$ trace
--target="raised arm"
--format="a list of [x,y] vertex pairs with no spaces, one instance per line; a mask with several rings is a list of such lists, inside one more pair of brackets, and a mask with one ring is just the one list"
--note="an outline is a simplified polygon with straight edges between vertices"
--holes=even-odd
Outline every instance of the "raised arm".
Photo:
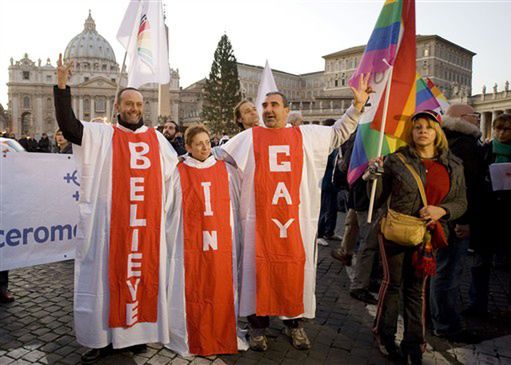
[[59,127],[62,131],[65,138],[73,144],[81,145],[83,134],[83,126],[80,121],[76,118],[71,106],[71,96],[70,89],[67,85],[68,78],[71,73],[72,67],[72,63],[69,63],[63,66],[62,57],[60,53],[57,65],[57,84],[54,88],[54,100],[56,117]]
[[354,98],[353,104],[345,113],[332,127],[334,131],[334,133],[331,144],[331,149],[337,148],[345,142],[355,130],[359,121],[361,114],[369,96],[369,94],[373,92],[369,84],[370,73],[359,75],[357,87],[350,87],[352,91]]

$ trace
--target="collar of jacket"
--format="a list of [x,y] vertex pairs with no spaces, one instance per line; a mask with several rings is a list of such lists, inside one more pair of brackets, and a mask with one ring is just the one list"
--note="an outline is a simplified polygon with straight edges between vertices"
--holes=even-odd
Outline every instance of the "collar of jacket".
[[[461,163],[461,161],[448,150],[440,150],[436,160],[446,167],[451,169],[453,163]],[[415,165],[421,165],[421,159],[416,150],[409,146],[405,146],[400,148],[396,151],[401,153],[411,162]]]
[[117,114],[117,120],[120,125],[124,127],[133,131],[135,131],[139,128],[143,126],[144,124],[144,122],[142,116],[137,124],[131,124],[126,122],[121,118],[120,114]]
[[458,132],[463,134],[472,136],[478,139],[481,137],[482,133],[477,126],[458,117],[449,117],[444,117],[442,127],[447,130],[455,132]]

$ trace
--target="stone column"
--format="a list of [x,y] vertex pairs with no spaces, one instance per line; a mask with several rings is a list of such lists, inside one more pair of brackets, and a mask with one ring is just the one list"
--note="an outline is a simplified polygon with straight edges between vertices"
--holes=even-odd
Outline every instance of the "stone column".
[[111,100],[108,96],[106,99],[106,117],[108,121],[110,121],[112,116],[111,105]]
[[95,117],[94,110],[94,103],[95,97],[93,96],[91,96],[90,101],[90,120],[91,120]]
[[21,120],[19,110],[19,98],[17,94],[13,95],[11,100],[12,104],[11,106],[12,108],[12,131],[16,134],[16,138],[20,138],[21,136],[19,135],[21,130]]
[[36,114],[37,114],[35,121],[35,134],[39,134],[43,132],[49,132],[45,130],[46,128],[45,122],[43,119],[43,100],[42,95],[38,95],[36,101],[37,99],[37,110]]
[[83,120],[84,117],[83,112],[83,98],[81,95],[79,98],[79,113],[78,111],[79,118],[77,119],[82,120]]

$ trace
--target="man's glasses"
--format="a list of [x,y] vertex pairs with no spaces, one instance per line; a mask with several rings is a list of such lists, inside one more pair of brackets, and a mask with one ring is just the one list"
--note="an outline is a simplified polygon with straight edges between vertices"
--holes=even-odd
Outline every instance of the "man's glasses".
[[471,116],[476,118],[479,119],[481,118],[481,113],[477,112],[473,112],[475,113],[466,114],[462,114],[461,117],[466,116]]

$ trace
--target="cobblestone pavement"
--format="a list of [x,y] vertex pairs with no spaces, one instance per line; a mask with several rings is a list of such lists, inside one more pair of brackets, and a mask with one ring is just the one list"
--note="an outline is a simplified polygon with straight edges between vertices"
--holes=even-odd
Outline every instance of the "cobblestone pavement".
[[[312,343],[311,351],[296,351],[282,333],[282,322],[273,319],[269,333],[270,349],[264,353],[249,351],[230,356],[183,359],[158,344],[150,344],[147,353],[134,356],[129,353],[119,353],[101,361],[102,364],[234,364],[240,365],[261,364],[387,364],[374,345],[370,330],[376,308],[354,300],[348,294],[349,276],[342,266],[329,255],[330,247],[319,247],[319,262],[317,276],[317,318],[313,321],[308,321],[305,326]],[[55,263],[14,270],[10,274],[10,287],[17,300],[11,304],[0,304],[0,364],[76,364],[80,362],[80,356],[85,350],[75,340],[73,329],[72,304],[73,290],[73,261]],[[431,340],[424,358],[424,364],[511,364],[511,320],[507,303],[509,272],[494,270],[492,277],[491,310],[495,315],[484,321],[472,321],[470,325],[481,330],[486,340],[477,345],[452,344],[437,338],[427,337]],[[466,275],[463,292],[467,292]]]

